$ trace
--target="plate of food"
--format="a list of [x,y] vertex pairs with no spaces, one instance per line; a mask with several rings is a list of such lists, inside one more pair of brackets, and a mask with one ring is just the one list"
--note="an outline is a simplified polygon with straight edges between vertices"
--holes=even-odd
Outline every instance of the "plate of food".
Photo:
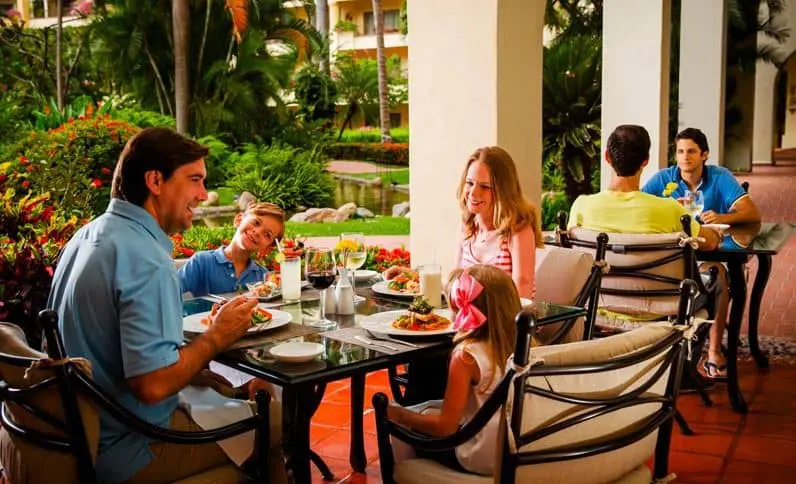
[[424,300],[415,301],[407,310],[388,311],[367,316],[360,326],[372,332],[396,336],[429,336],[455,333],[452,323],[453,313],[447,309],[434,309]]
[[[292,315],[287,312],[256,306],[253,312],[251,325],[247,333],[255,333],[280,327],[285,325],[292,321]],[[203,312],[190,315],[183,318],[183,331],[190,333],[203,333],[209,326],[212,318],[218,310],[219,306],[216,303],[211,311]]]
[[387,281],[382,281],[377,283],[372,286],[373,291],[380,294],[395,296],[416,297],[421,295],[420,291],[419,274],[415,271],[407,271]]
[[702,224],[702,227],[712,229],[720,233],[722,233],[726,231],[730,228],[730,224],[713,223],[715,224]]
[[252,284],[247,284],[248,292],[249,296],[258,298],[259,302],[264,302],[271,301],[281,296],[281,290],[279,284],[269,280],[259,282]]

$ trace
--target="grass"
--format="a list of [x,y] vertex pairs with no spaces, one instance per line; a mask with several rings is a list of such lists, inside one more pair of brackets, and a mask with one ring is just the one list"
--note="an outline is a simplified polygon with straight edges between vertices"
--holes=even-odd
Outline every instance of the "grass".
[[[344,131],[341,142],[348,143],[381,143],[381,136],[379,128],[372,128],[370,129],[349,129]],[[409,143],[409,132],[408,128],[391,128],[390,133],[394,143]]]
[[315,237],[338,236],[345,232],[360,232],[366,235],[409,235],[410,231],[410,219],[402,217],[389,217],[385,216],[371,219],[357,219],[331,223],[311,223],[287,222],[286,227],[287,234],[292,236]]
[[349,176],[364,179],[372,179],[378,177],[382,177],[383,182],[386,183],[393,181],[401,185],[409,184],[409,169],[388,170],[386,173],[367,173],[349,174]]

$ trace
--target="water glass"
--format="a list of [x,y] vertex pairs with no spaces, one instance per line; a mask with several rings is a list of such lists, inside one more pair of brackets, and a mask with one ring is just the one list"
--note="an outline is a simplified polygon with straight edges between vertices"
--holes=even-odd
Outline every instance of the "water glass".
[[342,260],[339,262],[351,273],[351,285],[355,288],[355,271],[363,266],[367,257],[365,246],[363,233],[342,233],[340,237],[341,242],[346,241],[350,242],[352,249],[342,251],[339,256]]
[[441,297],[442,290],[441,267],[436,264],[427,264],[419,266],[419,274],[420,290],[422,297],[428,300],[429,304],[433,307],[438,308],[442,306]]
[[685,199],[684,208],[688,211],[692,218],[696,219],[702,212],[704,208],[704,197],[703,193],[699,190],[692,191],[690,190],[686,190],[685,195]]
[[301,257],[286,257],[280,264],[282,298],[284,302],[295,302],[301,299]]

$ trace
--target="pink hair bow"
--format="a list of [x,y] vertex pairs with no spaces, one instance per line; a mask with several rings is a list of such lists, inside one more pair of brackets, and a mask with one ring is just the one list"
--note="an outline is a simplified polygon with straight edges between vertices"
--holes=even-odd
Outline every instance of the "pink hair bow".
[[459,309],[453,324],[454,329],[459,330],[475,330],[486,322],[486,316],[476,307],[471,303],[477,298],[484,288],[471,274],[464,272],[454,283],[451,292],[451,302]]

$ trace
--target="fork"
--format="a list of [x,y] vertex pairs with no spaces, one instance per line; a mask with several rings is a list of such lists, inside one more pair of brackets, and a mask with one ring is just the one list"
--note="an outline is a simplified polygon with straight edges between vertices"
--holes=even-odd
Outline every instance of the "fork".
[[367,345],[385,348],[392,351],[399,351],[399,349],[393,346],[388,345],[388,344],[375,341],[369,339],[362,336],[357,335],[353,338],[358,341]]
[[414,348],[418,348],[419,346],[415,344],[401,340],[398,340],[385,335],[380,335],[375,333],[368,329],[365,329],[366,332],[371,339],[391,342],[405,345]]

